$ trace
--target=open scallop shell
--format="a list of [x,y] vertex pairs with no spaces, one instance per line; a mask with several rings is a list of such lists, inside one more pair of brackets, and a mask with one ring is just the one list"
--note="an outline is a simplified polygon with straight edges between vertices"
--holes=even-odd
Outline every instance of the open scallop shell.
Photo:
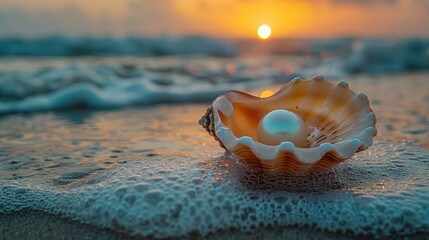
[[[247,164],[258,165],[266,170],[283,169],[294,171],[302,171],[322,169],[327,169],[352,156],[357,152],[367,149],[372,143],[377,131],[375,127],[376,119],[365,94],[353,92],[345,82],[334,83],[326,80],[322,77],[318,76],[308,80],[296,77],[273,95],[267,98],[259,98],[240,91],[229,91],[217,97],[205,115],[201,119],[199,123],[218,141],[222,147],[241,157]],[[297,147],[291,142],[283,142],[276,146],[266,145],[255,140],[258,123],[267,113],[277,109],[284,109],[298,114],[304,121],[309,131],[305,147],[301,148]]]

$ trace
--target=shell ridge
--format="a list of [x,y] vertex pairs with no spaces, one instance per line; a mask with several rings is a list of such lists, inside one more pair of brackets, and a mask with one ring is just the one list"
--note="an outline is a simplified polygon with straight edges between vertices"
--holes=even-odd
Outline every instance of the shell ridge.
[[214,110],[219,111],[221,111],[224,115],[230,119],[232,119],[234,110],[232,103],[228,101],[224,95],[221,95],[221,96],[215,99],[213,103],[213,106]]
[[335,155],[339,156],[339,158],[344,159],[350,158],[350,157],[354,155],[354,154],[363,144],[361,140],[357,139],[353,139],[341,144],[336,145],[338,146],[334,146],[334,151]]
[[[312,126],[317,127],[321,123],[322,119],[320,116],[314,116],[310,121],[312,124]],[[330,98],[328,97],[326,97],[323,102],[321,105],[320,103],[321,109],[320,113],[324,113],[327,109],[326,110],[326,105]],[[327,96],[330,96],[333,90],[333,88],[330,88],[329,91],[329,93],[327,93]],[[320,82],[320,78],[316,78],[319,80]]]
[[[322,80],[324,79],[319,76],[316,76],[312,78],[306,83],[310,86],[306,86],[307,91],[308,91],[311,93],[317,91],[319,88],[321,86],[319,85],[324,83]],[[301,104],[303,109],[311,109],[314,105],[314,98],[312,97],[308,97],[310,98],[306,98]],[[311,112],[309,111],[308,110],[306,115],[307,115]],[[302,118],[307,117],[305,116],[301,116]],[[314,83],[313,85],[311,84]]]

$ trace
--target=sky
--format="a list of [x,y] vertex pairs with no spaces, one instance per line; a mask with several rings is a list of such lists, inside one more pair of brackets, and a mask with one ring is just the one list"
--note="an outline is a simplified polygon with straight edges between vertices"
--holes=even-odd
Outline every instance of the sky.
[[0,0],[0,37],[36,37],[52,35],[87,36],[125,36],[129,35],[148,36],[165,36],[204,35],[222,38],[255,38],[258,25],[267,24],[272,27],[272,37],[295,37],[318,38],[353,37],[377,37],[390,38],[429,37],[429,0],[53,0]]

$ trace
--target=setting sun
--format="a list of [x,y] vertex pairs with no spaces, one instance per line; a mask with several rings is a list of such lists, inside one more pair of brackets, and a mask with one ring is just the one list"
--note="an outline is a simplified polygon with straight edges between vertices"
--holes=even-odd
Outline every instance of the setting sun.
[[262,98],[266,98],[272,96],[274,94],[273,91],[269,90],[263,90],[265,91],[261,92],[260,97]]
[[270,26],[269,26],[265,24],[264,24],[260,26],[257,31],[258,36],[262,39],[267,39],[269,38],[271,34],[271,30]]

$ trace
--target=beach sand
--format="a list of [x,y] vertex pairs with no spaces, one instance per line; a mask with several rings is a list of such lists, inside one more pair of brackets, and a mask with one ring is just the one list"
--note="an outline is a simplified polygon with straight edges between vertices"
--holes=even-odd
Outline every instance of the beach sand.
[[43,212],[22,210],[24,211],[4,214],[0,217],[0,233],[1,239],[89,239],[95,239],[93,240],[104,239],[110,240],[117,239],[133,239],[125,235],[119,234],[109,230],[99,228],[74,221],[70,219],[60,217],[56,215],[48,214]]
[[[122,234],[106,229],[101,229],[97,227],[81,223],[73,220],[42,212],[32,211],[21,211],[2,215],[0,219],[0,235],[4,240],[13,239],[76,239],[107,240],[126,239],[130,240],[149,239],[154,239],[150,237],[133,237]],[[224,231],[204,236],[204,239],[248,239],[252,240],[263,239],[339,239],[362,239],[363,236],[355,236],[351,234],[337,234],[329,232],[316,230],[309,227],[292,227],[265,228],[260,228],[250,232],[241,232],[236,230]],[[417,233],[409,236],[391,236],[390,239],[399,239],[410,238],[420,240],[426,239],[427,233]],[[185,239],[199,239],[203,237],[196,233],[190,233]]]
[[[195,178],[207,174],[209,190],[221,191],[225,187],[226,197],[235,194],[246,196],[247,192],[260,192],[269,200],[276,194],[308,198],[310,205],[329,206],[319,201],[332,201],[335,206],[346,207],[328,197],[317,198],[318,193],[304,184],[303,193],[292,188],[270,187],[262,191],[258,186],[267,187],[264,180],[253,189],[229,186],[241,176],[234,170],[225,170],[224,164],[233,166],[236,160],[223,154],[223,149],[196,123],[210,104],[161,105],[110,110],[76,110],[6,115],[0,117],[0,194],[0,239],[125,239],[135,237],[175,237],[161,232],[163,228],[157,225],[157,231],[146,230],[134,221],[142,216],[134,211],[144,211],[148,208],[131,207],[126,211],[131,220],[117,218],[116,222],[106,222],[101,218],[94,218],[78,212],[90,200],[89,195],[101,191],[100,199],[107,202],[111,200],[108,195],[115,195],[118,189],[118,181],[122,181],[127,174],[133,174],[126,184],[145,182],[152,186],[166,185],[169,190],[182,187],[186,190],[199,187]],[[367,196],[370,203],[386,200],[385,207],[389,209],[408,202],[402,197],[411,195],[410,214],[415,217],[416,226],[411,227],[405,222],[398,223],[398,228],[392,227],[390,233],[379,232],[379,236],[424,239],[429,228],[423,217],[429,218],[427,183],[427,159],[429,148],[429,74],[424,73],[376,76],[357,76],[339,80],[346,80],[354,91],[367,93],[377,118],[378,133],[373,147],[348,160],[328,176],[340,182],[326,181],[329,194],[361,203],[361,196]],[[176,237],[221,239],[290,239],[345,239],[377,236],[372,230],[365,234],[350,229],[342,231],[310,220],[298,221],[289,225],[281,221],[275,222],[268,220],[266,226],[256,227],[249,232],[239,230],[240,224],[224,224],[226,229],[218,229],[223,224],[210,219],[202,233],[187,227],[186,218],[171,219],[166,214],[161,222],[186,221],[176,229],[182,234]],[[422,162],[420,167],[409,166],[406,159]],[[374,210],[374,216],[389,215],[379,210]],[[71,206],[58,206],[65,198]],[[173,184],[178,178],[185,178],[183,183]],[[162,210],[155,212],[154,218],[162,216]],[[399,209],[398,215],[406,216],[404,209]],[[411,231],[404,231],[403,226],[409,226]],[[153,223],[141,221],[151,228]],[[196,203],[205,198],[196,196]],[[115,203],[112,199],[111,206],[105,209],[114,208]],[[347,171],[357,178],[347,177]],[[259,219],[259,209],[253,216]],[[197,225],[198,218],[189,221]],[[365,205],[354,209],[366,210]],[[419,215],[415,212],[422,211],[427,215]],[[182,213],[191,206],[183,206]],[[335,221],[330,215],[326,221]],[[257,95],[262,89],[258,89],[253,91]],[[40,197],[40,201],[27,198]],[[116,210],[108,214],[118,215]],[[180,197],[171,201],[180,202]],[[152,172],[144,168],[155,168]],[[365,164],[371,165],[367,170]],[[394,156],[399,158],[395,163]],[[349,221],[360,221],[356,218]],[[227,210],[220,214],[228,214]],[[105,219],[112,219],[110,215]]]

